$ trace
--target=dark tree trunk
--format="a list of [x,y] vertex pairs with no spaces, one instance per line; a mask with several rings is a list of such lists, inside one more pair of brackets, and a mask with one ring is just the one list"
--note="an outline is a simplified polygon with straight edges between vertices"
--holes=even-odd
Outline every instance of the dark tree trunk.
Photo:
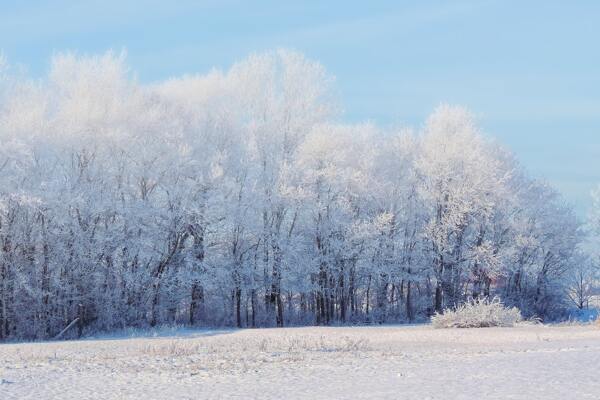
[[440,313],[442,313],[443,309],[443,295],[442,286],[440,282],[437,282],[436,285],[435,291],[434,308],[435,312]]
[[78,319],[77,323],[78,333],[78,338],[81,338],[83,334],[83,330],[85,326],[85,309],[82,303],[78,304]]
[[340,318],[342,322],[346,322],[346,300],[344,272],[343,267],[342,268],[340,275],[340,279],[339,286],[340,298],[339,302],[340,306]]
[[408,321],[411,322],[414,320],[414,315],[413,311],[412,298],[411,294],[412,288],[411,282],[409,279],[406,284],[406,313]]
[[239,328],[243,327],[242,326],[241,313],[241,295],[242,291],[238,286],[234,291],[235,312],[236,326]]
[[158,280],[157,279],[153,285],[153,296],[151,308],[151,314],[149,323],[151,327],[153,327],[157,325],[157,317],[159,300],[160,284]]
[[254,328],[256,327],[256,306],[257,304],[256,293],[255,289],[252,289],[251,294],[251,309],[252,307],[251,316],[251,327]]
[[371,275],[369,275],[368,280],[367,290],[366,295],[366,313],[367,317],[369,315],[370,301],[371,280]]
[[5,339],[8,335],[8,309],[6,300],[8,296],[7,289],[7,277],[6,268],[3,262],[0,265],[0,340]]
[[189,321],[190,325],[196,324],[200,319],[202,315],[202,311],[204,298],[204,291],[202,286],[197,282],[193,282],[191,290],[191,299],[190,306]]

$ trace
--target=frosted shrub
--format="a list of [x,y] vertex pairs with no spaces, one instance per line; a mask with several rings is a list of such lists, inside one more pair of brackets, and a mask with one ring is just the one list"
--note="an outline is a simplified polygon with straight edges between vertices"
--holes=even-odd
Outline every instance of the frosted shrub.
[[515,307],[511,308],[505,307],[497,297],[490,300],[487,298],[471,300],[461,305],[455,310],[447,309],[441,314],[436,313],[431,319],[432,323],[435,328],[466,328],[489,327],[511,327],[522,320],[521,312]]

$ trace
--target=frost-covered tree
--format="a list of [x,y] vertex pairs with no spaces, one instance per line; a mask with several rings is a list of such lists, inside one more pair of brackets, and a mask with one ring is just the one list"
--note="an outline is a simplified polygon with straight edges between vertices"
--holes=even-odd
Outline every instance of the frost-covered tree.
[[573,267],[569,272],[568,279],[568,292],[569,298],[578,309],[589,308],[590,301],[596,293],[598,286],[598,282],[600,279],[600,269],[597,264],[592,258],[585,254],[579,253]]
[[482,135],[472,114],[460,107],[442,106],[433,112],[421,131],[388,131],[369,124],[340,125],[329,76],[321,65],[297,53],[283,50],[251,56],[228,70],[178,78],[151,85],[137,83],[122,53],[83,57],[72,54],[56,55],[46,78],[33,81],[0,62],[0,338],[51,338],[76,319],[72,334],[126,327],[178,323],[194,325],[271,326],[357,322],[416,321],[442,308],[458,306],[471,298],[498,296],[507,304],[519,306],[525,315],[555,317],[578,289],[572,285],[578,270],[579,224],[572,211],[550,187],[528,177],[509,153]]
[[498,207],[506,191],[505,184],[510,171],[505,169],[497,155],[498,150],[484,139],[478,132],[471,115],[463,109],[444,106],[438,109],[429,119],[425,129],[420,156],[415,163],[419,176],[419,192],[427,211],[427,219],[423,234],[428,242],[433,274],[436,281],[434,307],[437,312],[448,306],[456,306],[466,291],[464,286],[470,276],[473,281],[473,297],[483,294],[489,295],[489,287],[497,265],[497,250],[489,236],[492,231],[492,222],[498,211]]

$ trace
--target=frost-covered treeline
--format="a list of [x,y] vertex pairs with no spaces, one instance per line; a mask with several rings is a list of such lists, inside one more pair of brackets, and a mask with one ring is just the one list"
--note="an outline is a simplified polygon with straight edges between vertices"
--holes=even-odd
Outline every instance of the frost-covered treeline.
[[79,316],[79,329],[104,329],[172,323],[201,325],[280,326],[288,324],[324,324],[363,321],[413,321],[474,297],[496,295],[528,315],[551,316],[564,304],[579,237],[579,225],[572,211],[550,187],[526,176],[512,155],[480,134],[471,114],[459,107],[438,107],[419,131],[385,132],[370,124],[350,125],[338,123],[330,79],[320,65],[292,52],[279,51],[251,57],[225,72],[216,71],[204,76],[188,76],[152,85],[138,84],[120,56],[109,54],[96,57],[56,56],[46,79],[32,80],[5,66],[0,75],[0,337],[44,338],[53,336]]

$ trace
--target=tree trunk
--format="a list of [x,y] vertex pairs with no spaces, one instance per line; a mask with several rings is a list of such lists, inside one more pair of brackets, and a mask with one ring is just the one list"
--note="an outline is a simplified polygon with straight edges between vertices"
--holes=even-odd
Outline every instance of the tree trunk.
[[251,327],[254,328],[256,327],[256,307],[257,303],[256,294],[256,290],[252,288],[251,293],[251,309],[252,307],[251,316]]
[[411,282],[410,280],[406,282],[406,312],[407,318],[409,322],[412,322],[414,318],[413,311],[412,298],[411,293],[412,287]]
[[442,313],[443,309],[443,295],[441,282],[437,282],[436,285],[435,291],[434,308],[435,312],[440,313]]
[[9,318],[8,317],[8,308],[7,304],[8,290],[7,280],[8,278],[7,269],[4,262],[0,262],[0,340],[4,339],[8,337]]
[[371,275],[369,275],[368,278],[368,283],[366,295],[366,313],[367,317],[369,315],[370,301],[371,280]]
[[82,303],[78,304],[78,318],[77,322],[78,334],[78,338],[81,338],[83,334],[83,330],[85,325],[84,315],[85,317],[85,309]]
[[200,319],[203,313],[202,311],[204,298],[204,293],[202,285],[198,282],[193,282],[191,290],[191,297],[189,317],[189,321],[190,325],[195,325]]
[[340,302],[340,318],[342,322],[346,322],[346,297],[344,280],[344,273],[343,266],[340,273],[339,285],[340,299],[339,304]]
[[238,287],[236,287],[234,291],[235,311],[236,325],[239,329],[240,328],[242,327],[241,314],[241,296],[242,290]]

